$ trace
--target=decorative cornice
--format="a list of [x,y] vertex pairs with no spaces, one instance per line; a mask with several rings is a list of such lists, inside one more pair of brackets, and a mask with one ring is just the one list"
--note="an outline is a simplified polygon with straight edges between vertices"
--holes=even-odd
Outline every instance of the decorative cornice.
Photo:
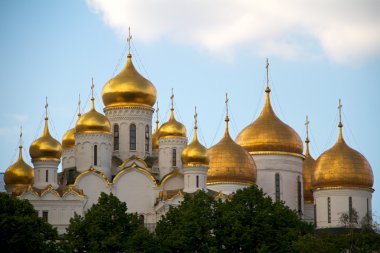
[[211,185],[226,184],[230,184],[243,185],[250,186],[256,184],[254,183],[241,182],[227,181],[218,181],[214,182],[207,182],[207,185]]
[[254,155],[285,155],[298,157],[304,159],[305,159],[305,156],[301,154],[291,152],[275,151],[251,151],[253,152],[249,152],[249,154]]
[[345,187],[338,186],[334,187],[321,187],[312,189],[313,193],[315,191],[332,190],[339,190],[344,189],[351,190],[349,189],[354,190],[365,190],[371,192],[371,193],[375,191],[373,188],[359,187]]
[[150,106],[143,105],[139,105],[129,104],[131,105],[117,106],[109,106],[104,108],[103,110],[106,114],[109,111],[117,110],[134,109],[139,109],[154,112],[154,108],[153,108]]

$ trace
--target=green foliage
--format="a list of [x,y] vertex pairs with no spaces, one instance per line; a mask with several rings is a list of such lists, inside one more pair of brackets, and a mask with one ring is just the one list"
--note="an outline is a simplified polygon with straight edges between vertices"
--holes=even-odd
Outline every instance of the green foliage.
[[127,205],[111,194],[101,193],[97,204],[94,205],[85,213],[84,217],[76,215],[70,220],[70,224],[65,235],[63,246],[64,250],[68,252],[153,252],[154,238],[144,227],[137,214],[133,214],[127,213]]
[[5,193],[0,193],[0,248],[1,252],[56,252],[57,250],[56,246],[57,232],[52,226],[40,218],[38,216],[32,205],[26,200],[20,200]]

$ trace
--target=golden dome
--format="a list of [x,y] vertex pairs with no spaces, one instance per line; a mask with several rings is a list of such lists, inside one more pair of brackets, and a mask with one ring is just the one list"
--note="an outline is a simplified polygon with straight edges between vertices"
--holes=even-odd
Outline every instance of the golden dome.
[[315,163],[315,162],[314,158],[310,155],[309,150],[309,140],[307,137],[305,142],[306,144],[305,158],[303,162],[302,172],[303,176],[303,185],[304,197],[304,201],[308,203],[313,203],[314,201],[311,184],[311,179],[313,170]]
[[374,179],[372,169],[366,158],[362,154],[348,146],[345,141],[342,134],[342,125],[340,122],[339,127],[339,136],[335,145],[331,148],[320,155],[316,162],[312,176],[312,189],[323,188],[347,187],[362,188],[368,188],[372,189]]
[[132,58],[131,54],[128,54],[127,59],[127,63],[123,70],[117,75],[113,78],[107,82],[102,91],[102,96],[103,102],[106,107],[131,106],[153,106],[156,100],[157,94],[156,89],[153,84],[138,73],[134,66],[132,62]]
[[279,119],[273,110],[270,101],[270,90],[268,86],[266,92],[266,101],[263,109],[260,115],[256,120],[241,131],[236,139],[236,142],[250,153],[271,152],[282,152],[298,154],[302,155],[303,149],[303,144],[298,134],[289,126]]
[[152,136],[152,150],[154,151],[158,151],[159,149],[158,140],[159,130],[158,126],[159,122],[157,118],[156,123],[156,124],[154,132]]
[[30,157],[31,155],[32,160],[54,160],[58,159],[59,160],[61,158],[62,148],[61,144],[55,139],[52,137],[49,131],[48,124],[48,119],[46,116],[45,120],[45,124],[43,133],[41,137],[34,141],[31,145],[29,149]]
[[210,159],[207,177],[207,184],[226,184],[230,183],[247,184],[256,184],[257,172],[256,165],[252,157],[240,146],[233,141],[230,136],[228,130],[228,117],[226,117],[226,128],[224,136],[219,142],[208,150],[209,158]]
[[209,164],[209,158],[207,150],[204,146],[199,143],[197,136],[197,115],[195,112],[195,117],[194,136],[192,141],[182,152],[181,158],[184,166],[192,167],[193,166],[208,166]]
[[17,161],[9,167],[7,169],[4,174],[4,181],[7,186],[26,186],[31,185],[33,184],[34,176],[34,172],[33,168],[26,163],[24,162],[22,154],[22,146],[20,146],[19,149],[19,156]]
[[76,131],[75,132],[75,128],[71,128],[65,133],[62,139],[62,145],[63,149],[66,149],[71,148],[75,146],[75,135],[74,135]]
[[78,120],[76,124],[75,129],[76,133],[111,133],[111,125],[107,117],[104,115],[100,113],[95,110],[94,102],[94,98],[92,96],[91,100],[91,104],[92,103],[90,111],[82,115]]
[[162,124],[160,128],[159,129],[159,138],[168,137],[186,137],[186,129],[184,125],[176,120],[174,116],[174,109],[172,106],[171,111],[170,118],[166,123]]

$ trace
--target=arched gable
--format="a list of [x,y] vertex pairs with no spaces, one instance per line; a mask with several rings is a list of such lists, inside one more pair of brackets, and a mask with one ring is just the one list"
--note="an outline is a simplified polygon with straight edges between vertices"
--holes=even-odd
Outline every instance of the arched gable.
[[178,171],[176,170],[175,170],[165,176],[161,181],[159,185],[162,187],[162,190],[174,190],[183,189],[184,185],[184,175]]

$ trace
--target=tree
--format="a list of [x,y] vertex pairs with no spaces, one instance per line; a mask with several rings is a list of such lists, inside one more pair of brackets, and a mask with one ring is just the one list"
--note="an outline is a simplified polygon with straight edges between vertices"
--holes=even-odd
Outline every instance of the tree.
[[118,198],[111,194],[101,193],[97,204],[93,205],[85,214],[84,217],[76,214],[70,221],[70,224],[64,237],[63,247],[65,251],[70,252],[153,252],[155,243],[153,236],[144,228],[142,222],[136,213],[127,213],[127,207],[125,202],[121,202]]
[[291,210],[281,202],[273,202],[271,198],[265,195],[256,185],[242,190],[238,190],[234,195],[231,201],[226,202],[218,208],[215,216],[217,217],[216,224],[214,232],[217,239],[218,251],[221,252],[294,252],[293,241],[297,240],[299,236],[312,232],[312,226],[301,220],[295,211]]
[[185,194],[184,199],[178,207],[171,207],[167,214],[165,216],[157,225],[156,230],[156,234],[164,252],[216,252],[215,243],[215,237],[213,233],[213,230],[215,226],[215,211],[218,207],[220,203],[215,201],[213,197],[208,195],[203,191],[199,191],[193,195]]
[[57,250],[56,246],[57,232],[52,226],[39,217],[37,212],[34,209],[28,200],[21,200],[4,193],[0,193],[0,248],[1,252],[56,252]]

